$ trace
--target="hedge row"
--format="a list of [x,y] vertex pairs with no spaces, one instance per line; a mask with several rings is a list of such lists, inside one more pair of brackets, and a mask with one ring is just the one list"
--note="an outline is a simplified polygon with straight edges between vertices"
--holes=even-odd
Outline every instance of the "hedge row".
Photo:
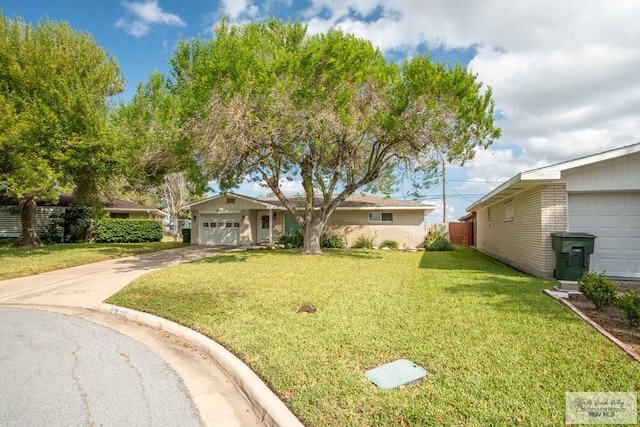
[[130,243],[157,242],[162,240],[163,236],[163,231],[161,222],[156,220],[148,219],[104,219],[99,222],[96,230],[95,239],[97,243]]

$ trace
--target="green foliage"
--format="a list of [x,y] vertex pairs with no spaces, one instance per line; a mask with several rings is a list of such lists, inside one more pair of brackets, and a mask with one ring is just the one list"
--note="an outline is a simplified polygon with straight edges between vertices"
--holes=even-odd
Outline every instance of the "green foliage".
[[90,208],[83,206],[74,205],[66,209],[62,215],[64,234],[64,241],[70,243],[86,242],[90,240],[93,223],[93,219]]
[[54,219],[48,224],[44,232],[40,233],[39,236],[43,244],[47,244],[60,243],[62,239],[59,232],[61,232],[59,222]]
[[640,325],[640,289],[636,288],[637,289],[628,289],[625,293],[618,296],[615,302],[616,306],[624,312],[627,319],[631,325]]
[[[640,365],[563,306],[542,294],[553,282],[523,274],[469,247],[458,247],[452,252],[426,252],[408,253],[396,251],[327,250],[320,257],[300,257],[296,251],[255,251],[222,253],[198,262],[188,263],[144,275],[112,297],[107,302],[164,317],[210,336],[249,363],[306,426],[338,427],[351,426],[528,426],[564,426],[565,402],[562,397],[567,390],[637,390],[640,383]],[[395,390],[383,391],[369,382],[363,372],[405,356],[429,371],[429,376],[416,384]],[[295,314],[302,304],[318,308],[314,316]]]
[[162,240],[163,234],[162,225],[160,221],[149,219],[102,219],[96,228],[95,239],[97,243],[131,243],[158,242]]
[[344,249],[346,246],[345,241],[341,237],[323,234],[321,241],[321,247],[324,248]]
[[278,244],[282,245],[289,249],[294,248],[302,248],[303,246],[304,236],[302,230],[298,229],[290,233],[280,235],[278,239]]
[[[175,81],[171,82],[178,95],[185,128],[191,132],[192,154],[205,181],[216,180],[222,190],[233,188],[247,178],[263,181],[282,201],[287,199],[278,185],[281,179],[301,180],[307,203],[302,210],[285,203],[292,215],[310,231],[321,230],[329,216],[343,199],[363,187],[389,194],[404,173],[420,186],[419,175],[427,170],[436,154],[452,162],[463,163],[473,157],[476,147],[486,147],[501,133],[493,124],[493,104],[491,88],[485,88],[463,67],[433,63],[427,55],[414,55],[411,60],[389,61],[368,41],[335,29],[310,36],[304,24],[270,20],[234,26],[224,19],[215,29],[215,36],[209,40],[197,38],[179,43],[171,60]],[[320,242],[305,242],[305,252],[312,252],[320,247]]]
[[453,251],[454,247],[446,237],[446,228],[441,225],[430,231],[425,237],[425,248],[430,251]]
[[578,281],[578,290],[595,305],[596,310],[599,310],[605,306],[616,302],[617,296],[617,284],[613,281],[606,277],[605,273],[585,272]]
[[[281,235],[278,239],[278,244],[282,245],[289,249],[294,248],[302,248],[304,245],[304,236],[302,230],[298,229],[293,232]],[[323,234],[321,238],[321,248],[329,248],[342,249],[346,247],[344,240],[340,237]]]
[[438,236],[431,241],[426,248],[430,251],[453,251],[454,249],[453,245],[449,241],[446,237],[442,236]]
[[376,235],[370,236],[364,235],[360,235],[356,237],[356,241],[355,242],[352,246],[352,248],[361,249],[373,249],[374,247],[374,242],[376,238]]
[[384,240],[379,246],[380,248],[387,247],[391,249],[397,249],[399,246],[398,242],[394,240]]
[[[121,158],[120,142],[111,131],[108,120],[108,98],[121,92],[125,85],[116,61],[103,50],[89,34],[74,31],[68,23],[44,20],[35,27],[19,18],[8,19],[0,13],[0,165],[0,189],[5,195],[21,200],[56,201],[59,193],[74,188],[78,195],[85,198],[96,197],[98,187],[120,170]],[[29,215],[21,216],[21,221],[29,221]],[[21,244],[29,244],[29,238],[20,240]]]

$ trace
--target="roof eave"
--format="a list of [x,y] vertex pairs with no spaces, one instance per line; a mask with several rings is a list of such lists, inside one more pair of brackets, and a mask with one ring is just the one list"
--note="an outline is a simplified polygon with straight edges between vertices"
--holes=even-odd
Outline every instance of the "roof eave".
[[262,205],[265,209],[278,210],[286,210],[285,208],[263,201],[259,199],[241,195],[231,192],[225,192],[187,205],[181,206],[179,210],[190,210],[194,207],[211,201],[223,197],[232,196],[239,199]]

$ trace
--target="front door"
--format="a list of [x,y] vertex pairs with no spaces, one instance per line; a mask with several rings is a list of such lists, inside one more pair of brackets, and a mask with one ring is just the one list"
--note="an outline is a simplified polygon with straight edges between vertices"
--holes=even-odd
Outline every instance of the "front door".
[[270,237],[272,234],[272,229],[273,223],[270,216],[269,212],[258,212],[258,244],[271,244]]

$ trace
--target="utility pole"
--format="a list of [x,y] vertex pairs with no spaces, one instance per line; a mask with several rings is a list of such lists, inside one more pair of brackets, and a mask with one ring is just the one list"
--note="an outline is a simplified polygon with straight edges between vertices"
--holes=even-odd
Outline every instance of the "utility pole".
[[445,160],[443,156],[442,161],[442,185],[443,207],[443,223],[446,223],[446,173]]

